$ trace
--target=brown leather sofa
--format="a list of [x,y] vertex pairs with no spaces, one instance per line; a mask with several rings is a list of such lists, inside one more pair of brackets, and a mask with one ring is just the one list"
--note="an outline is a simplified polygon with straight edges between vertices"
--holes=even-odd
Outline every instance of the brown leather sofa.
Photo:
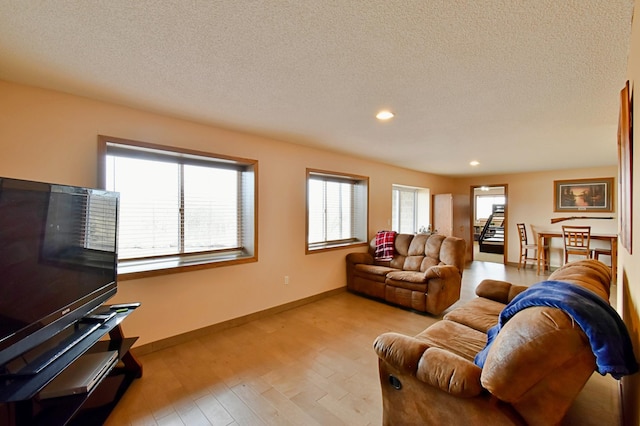
[[463,272],[465,264],[465,243],[463,239],[435,234],[397,234],[395,238],[393,259],[389,261],[375,261],[375,239],[370,240],[368,253],[349,253],[346,258],[347,287],[350,291],[365,295],[418,311],[438,315],[459,299]]
[[[424,425],[558,425],[596,367],[596,359],[585,334],[571,316],[556,307],[538,306],[521,310],[506,322],[494,339],[482,368],[474,363],[475,356],[487,343],[487,331],[497,323],[499,314],[514,297],[527,288],[502,281],[486,280],[477,286],[476,293],[479,297],[445,315],[442,319],[414,337],[393,333],[382,334],[375,341],[374,348],[379,358],[379,370],[383,399],[383,425],[419,424]],[[588,289],[609,303],[610,269],[597,260],[585,260],[565,265],[551,274],[549,280],[562,281]]]

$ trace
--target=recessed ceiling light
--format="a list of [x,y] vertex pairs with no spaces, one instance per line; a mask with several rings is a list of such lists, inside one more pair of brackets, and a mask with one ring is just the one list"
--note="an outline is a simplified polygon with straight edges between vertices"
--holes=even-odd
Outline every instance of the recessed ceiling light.
[[478,166],[480,164],[479,161],[474,160],[469,163],[472,166]]
[[384,111],[381,111],[376,114],[376,118],[380,120],[388,120],[394,117],[394,114],[391,112],[387,110],[382,110]]

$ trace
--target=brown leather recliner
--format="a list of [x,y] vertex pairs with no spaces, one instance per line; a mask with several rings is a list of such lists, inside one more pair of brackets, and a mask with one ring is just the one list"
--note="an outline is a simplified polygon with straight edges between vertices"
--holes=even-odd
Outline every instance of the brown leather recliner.
[[[443,319],[414,337],[391,333],[381,334],[373,344],[379,358],[379,370],[383,399],[383,425],[423,424],[428,425],[552,425],[559,424],[574,400],[596,368],[595,358],[586,335],[576,322],[564,311],[551,307],[531,307],[521,310],[504,325],[493,342],[483,367],[474,364],[474,356],[486,346],[488,329],[498,322],[498,316],[507,303],[526,288],[501,281],[485,280],[475,290],[479,297],[445,315]],[[610,269],[596,259],[569,263],[555,271],[548,279],[571,283],[588,289],[609,302]]]
[[463,239],[435,234],[398,234],[395,238],[393,259],[389,261],[379,261],[374,259],[375,247],[375,238],[370,241],[368,253],[349,253],[346,258],[347,288],[352,291],[418,311],[438,315],[459,299],[463,272],[465,266],[466,244]]

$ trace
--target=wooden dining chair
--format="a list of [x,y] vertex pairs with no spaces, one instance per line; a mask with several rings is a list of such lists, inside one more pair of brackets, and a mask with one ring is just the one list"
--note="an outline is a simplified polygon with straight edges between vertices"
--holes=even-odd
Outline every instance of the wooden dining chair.
[[[537,263],[537,244],[529,244],[527,234],[526,227],[524,223],[518,223],[517,228],[519,233],[520,243],[520,253],[518,267],[518,271],[522,266],[523,264],[526,269],[527,262],[532,262],[535,266]],[[534,252],[532,257],[529,255],[529,251]]]
[[592,257],[590,245],[591,235],[591,226],[562,226],[564,247],[564,263],[567,263],[570,255],[574,255],[583,256],[588,259]]
[[600,256],[612,256],[612,252],[611,249],[601,248],[595,248],[597,249],[592,249],[592,258],[599,260],[600,260]]
[[[601,260],[599,256],[609,256],[610,258],[614,257],[612,255],[612,249],[602,248],[599,247],[597,248],[592,249],[592,258],[597,260]],[[609,265],[609,267],[613,272],[613,265]],[[612,259],[610,263],[613,263]]]

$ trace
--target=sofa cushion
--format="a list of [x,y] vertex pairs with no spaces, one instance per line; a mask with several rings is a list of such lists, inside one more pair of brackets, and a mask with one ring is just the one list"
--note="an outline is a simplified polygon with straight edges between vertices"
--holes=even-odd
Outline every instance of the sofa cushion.
[[436,347],[447,350],[460,356],[472,362],[476,354],[486,346],[487,338],[486,334],[466,326],[453,321],[443,320],[434,324],[416,336],[417,339],[426,343],[431,347]]
[[414,238],[414,234],[397,234],[395,240],[395,246],[396,254],[405,257],[409,255],[409,248],[411,243]]
[[440,252],[443,241],[446,237],[440,234],[433,234],[427,241],[426,246],[425,244],[424,254],[428,257],[436,259],[440,259]]
[[[389,272],[386,276],[389,280],[405,282],[410,283],[417,283],[422,284],[426,283],[425,273],[417,271],[409,271],[405,270],[401,271],[394,270],[396,271]],[[401,285],[395,285],[398,286],[403,286]]]
[[402,270],[404,266],[405,262],[406,256],[397,254],[389,263],[389,266],[395,269]]
[[441,264],[441,262],[437,259],[436,259],[426,256],[422,261],[422,262],[420,266],[420,271],[424,272],[425,271],[434,266]]
[[419,271],[424,257],[423,255],[415,255],[411,256],[407,256],[405,259],[404,265],[403,265],[402,269],[406,271]]
[[505,304],[509,303],[516,295],[527,289],[527,286],[515,285],[505,281],[489,279],[484,279],[476,288],[476,295]]
[[425,256],[425,245],[430,235],[424,234],[416,234],[412,240],[409,246],[408,252],[408,256]]
[[467,326],[481,332],[486,333],[492,327],[498,323],[498,317],[500,313],[506,305],[486,298],[478,297],[457,308],[446,314],[443,318],[446,320],[453,321]]
[[389,267],[367,264],[356,264],[354,269],[356,273],[364,273],[374,275],[385,276],[389,273],[394,271],[398,271],[397,269]]

